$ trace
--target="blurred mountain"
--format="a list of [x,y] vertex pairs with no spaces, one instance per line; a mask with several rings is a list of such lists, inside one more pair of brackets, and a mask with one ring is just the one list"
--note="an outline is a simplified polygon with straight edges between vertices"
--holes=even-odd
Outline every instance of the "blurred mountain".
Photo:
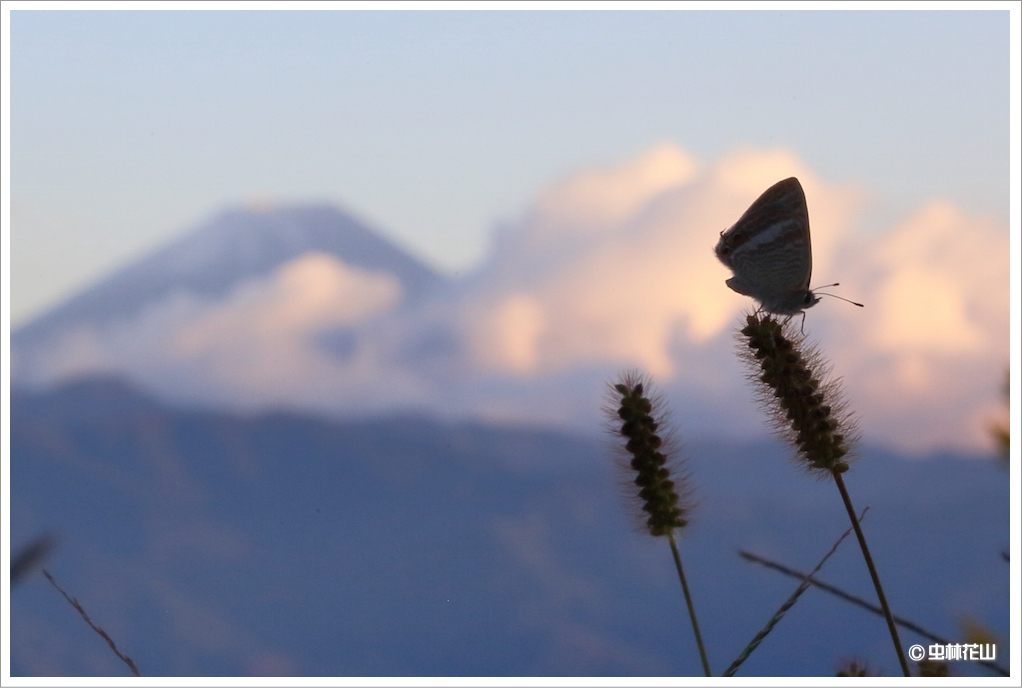
[[17,330],[12,336],[12,346],[25,349],[79,326],[101,327],[134,318],[148,308],[177,294],[189,294],[209,300],[224,298],[241,283],[266,276],[290,261],[307,254],[328,254],[351,266],[392,274],[399,280],[404,294],[414,300],[437,288],[444,280],[438,273],[381,237],[376,230],[330,205],[277,206],[266,210],[237,209],[224,212],[159,250],[131,264]]
[[[491,252],[473,271],[447,280],[341,211],[322,205],[227,212],[14,332],[11,339],[11,380],[17,386],[40,390],[90,376],[118,376],[165,401],[249,414],[283,408],[339,418],[414,412],[452,420],[515,422],[593,432],[607,383],[625,369],[650,372],[686,429],[711,437],[763,437],[762,420],[734,351],[734,332],[753,301],[726,288],[727,270],[711,252],[720,230],[730,225],[760,192],[778,179],[798,175],[812,200],[814,272],[822,282],[838,276],[863,310],[832,301],[808,312],[803,329],[841,379],[865,437],[920,454],[949,447],[975,452],[989,445],[989,425],[1003,413],[998,395],[1008,354],[1007,228],[937,201],[890,226],[860,231],[868,200],[850,188],[827,183],[788,152],[747,150],[704,166],[675,145],[664,144],[621,164],[576,171],[539,193],[533,203],[495,234]],[[932,303],[940,312],[919,319],[918,303]]]
[[[11,392],[11,551],[49,532],[57,542],[44,565],[146,675],[460,676],[603,675],[700,675],[700,670],[667,544],[638,533],[606,444],[538,428],[443,422],[407,415],[342,421],[284,412],[245,415],[169,406],[115,379],[90,379],[42,393]],[[867,447],[845,478],[858,508],[872,507],[863,523],[894,611],[953,640],[967,615],[999,633],[998,661],[1008,665],[1009,569],[999,556],[1009,542],[1009,480],[991,461],[948,455],[913,461]],[[701,444],[684,448],[698,509],[680,544],[714,670],[722,671],[798,584],[738,559],[741,548],[808,571],[849,525],[833,484],[803,476],[777,445]],[[810,589],[747,662],[740,676],[832,676],[840,660],[857,657],[889,677],[898,671],[882,619]],[[11,591],[11,672],[16,675],[126,675],[127,669],[46,580],[34,574]],[[868,599],[873,593],[853,540],[847,540],[819,577]],[[961,662],[952,671],[986,675]],[[903,631],[905,646],[921,640]]]

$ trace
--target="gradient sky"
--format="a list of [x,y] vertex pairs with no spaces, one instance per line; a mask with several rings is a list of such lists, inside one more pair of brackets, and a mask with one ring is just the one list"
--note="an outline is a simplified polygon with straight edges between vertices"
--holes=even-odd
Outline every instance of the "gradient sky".
[[708,163],[743,147],[791,149],[827,182],[865,188],[898,212],[940,197],[971,213],[1007,222],[1009,202],[1009,4],[996,11],[383,11],[25,11],[5,2],[10,27],[11,317],[15,327],[102,276],[199,223],[225,206],[267,201],[327,200],[364,217],[400,245],[449,273],[464,272],[485,256],[494,227],[519,218],[545,186],[583,167],[618,163],[668,140]]

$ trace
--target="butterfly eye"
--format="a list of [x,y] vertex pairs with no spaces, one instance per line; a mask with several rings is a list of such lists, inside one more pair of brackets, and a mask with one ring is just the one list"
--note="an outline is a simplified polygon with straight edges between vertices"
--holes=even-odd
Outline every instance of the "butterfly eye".
[[807,291],[804,296],[803,300],[805,305],[810,306],[816,303],[817,299],[811,291]]

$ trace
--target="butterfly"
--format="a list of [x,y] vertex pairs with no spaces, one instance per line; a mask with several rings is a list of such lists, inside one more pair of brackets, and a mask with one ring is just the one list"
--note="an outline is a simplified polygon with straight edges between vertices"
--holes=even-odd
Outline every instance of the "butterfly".
[[819,297],[808,288],[812,270],[812,258],[808,209],[803,189],[796,177],[790,177],[771,186],[752,204],[732,227],[722,232],[714,250],[718,259],[735,274],[725,282],[733,291],[757,299],[763,310],[782,315],[794,315],[817,304]]

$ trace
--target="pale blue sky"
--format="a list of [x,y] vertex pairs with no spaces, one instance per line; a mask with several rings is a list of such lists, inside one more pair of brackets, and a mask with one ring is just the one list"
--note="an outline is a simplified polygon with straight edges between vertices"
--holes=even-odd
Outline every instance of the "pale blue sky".
[[540,188],[585,165],[616,163],[669,139],[708,163],[738,146],[789,147],[828,182],[860,185],[907,209],[931,197],[948,198],[969,212],[1009,217],[1009,11],[383,11],[14,11],[10,14],[12,318],[14,326],[223,208],[259,199],[333,201],[374,224],[400,244],[447,272],[465,271],[484,255],[494,226],[523,212]]

